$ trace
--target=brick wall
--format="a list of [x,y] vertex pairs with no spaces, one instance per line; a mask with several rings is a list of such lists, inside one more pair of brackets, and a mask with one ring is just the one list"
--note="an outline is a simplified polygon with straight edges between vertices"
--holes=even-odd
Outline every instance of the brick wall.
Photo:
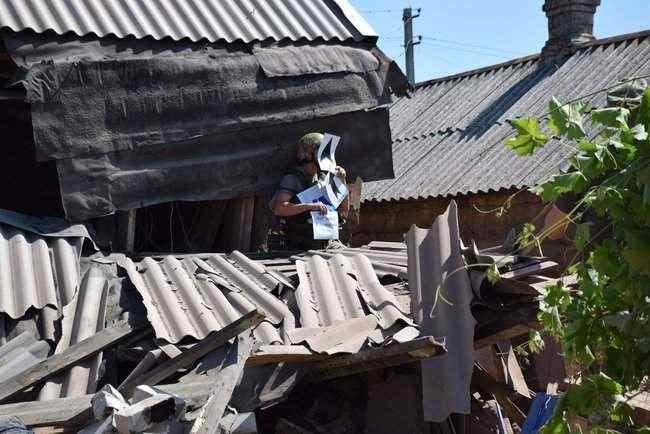
[[[514,194],[517,190],[503,190],[498,192],[453,197],[459,208],[460,229],[463,240],[468,243],[473,239],[481,247],[487,247],[501,243],[510,228],[519,226],[531,221],[543,211],[544,205],[536,196],[524,190],[512,198],[510,210],[499,218],[493,213],[486,212],[498,208]],[[353,245],[361,245],[372,240],[401,241],[404,233],[414,224],[420,227],[429,227],[437,216],[443,213],[452,198],[434,198],[430,199],[373,203],[363,203],[361,208],[360,225],[353,239]]]

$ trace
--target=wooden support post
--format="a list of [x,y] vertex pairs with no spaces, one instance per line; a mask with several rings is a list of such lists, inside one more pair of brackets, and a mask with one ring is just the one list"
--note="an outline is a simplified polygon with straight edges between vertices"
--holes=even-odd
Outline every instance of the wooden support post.
[[176,356],[159,364],[157,367],[120,385],[119,391],[128,397],[138,385],[147,385],[154,386],[175,373],[180,369],[188,367],[202,357],[225,344],[232,338],[249,329],[254,327],[262,321],[264,316],[253,310],[220,330],[212,333],[207,337],[195,345]]
[[252,223],[251,238],[251,250],[256,252],[260,251],[264,252],[268,251],[268,235],[272,220],[272,213],[269,208],[268,204],[271,199],[272,195],[263,195],[254,197],[254,209]]
[[251,234],[255,200],[253,196],[246,198],[240,198],[229,200],[228,209],[224,217],[222,229],[218,245],[218,250],[225,251],[239,250],[245,252],[250,251],[251,241]]
[[53,376],[71,366],[96,354],[106,348],[116,344],[125,339],[135,334],[143,326],[133,326],[128,324],[120,327],[107,328],[59,353],[52,356],[17,375],[0,383],[0,402],[4,402],[24,390]]
[[134,251],[135,243],[135,237],[136,219],[137,209],[130,210],[117,212],[117,228],[115,244],[116,250],[131,253]]

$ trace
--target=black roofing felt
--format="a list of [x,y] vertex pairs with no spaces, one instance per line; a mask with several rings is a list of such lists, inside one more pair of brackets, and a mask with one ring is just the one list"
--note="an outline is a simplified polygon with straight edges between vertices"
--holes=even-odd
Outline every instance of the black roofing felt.
[[[543,62],[539,55],[518,59],[505,63],[419,84],[410,97],[403,97],[391,106],[390,111],[395,179],[365,183],[363,201],[391,201],[495,191],[506,188],[531,186],[545,179],[566,164],[568,150],[553,140],[533,157],[518,157],[503,146],[503,140],[513,131],[508,121],[521,117],[545,115],[549,99],[554,95],[561,101],[568,101],[614,84],[621,79],[650,74],[650,31],[590,42],[559,64]],[[604,105],[606,95],[600,93],[590,102],[595,107]]]

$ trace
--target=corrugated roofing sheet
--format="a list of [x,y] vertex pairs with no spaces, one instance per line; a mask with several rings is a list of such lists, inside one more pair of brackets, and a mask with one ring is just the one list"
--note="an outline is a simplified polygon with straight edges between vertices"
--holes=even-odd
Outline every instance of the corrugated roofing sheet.
[[[62,333],[54,353],[59,353],[104,329],[105,325],[106,299],[108,291],[108,279],[102,269],[96,266],[88,269],[83,278],[78,292],[70,304],[63,309]],[[100,353],[67,369],[61,374],[47,381],[39,393],[39,400],[46,400],[62,397],[81,396],[96,392],[99,370],[103,354]]]
[[132,36],[138,39],[152,37],[157,40],[168,38],[175,40],[188,39],[192,41],[207,40],[211,42],[222,40],[229,42],[242,41],[246,43],[270,39],[276,41],[287,39],[294,41],[305,39],[311,41],[316,39],[345,41],[351,39],[358,41],[366,37],[375,37],[375,33],[369,25],[346,0],[327,1],[322,0],[102,0],[3,0],[0,4],[0,27],[7,27],[15,31],[30,29],[40,33],[51,30],[59,34],[72,32],[80,36],[94,34],[100,37],[112,35],[122,38]]
[[193,257],[187,257],[180,260],[170,255],[160,262],[148,257],[136,265],[128,258],[124,264],[130,279],[142,296],[149,319],[158,337],[175,344],[188,335],[201,340],[211,332],[219,330],[256,308],[267,317],[255,330],[256,336],[265,343],[282,343],[283,339],[275,327],[281,323],[286,327],[292,327],[293,316],[285,304],[268,291],[283,283],[257,267],[251,267],[250,260],[235,252],[228,257],[214,255],[204,260]]
[[29,308],[43,309],[46,305],[60,310],[71,301],[76,293],[79,280],[79,257],[82,238],[57,238],[45,237],[0,224],[0,312],[4,312],[14,319],[22,317]]
[[[398,100],[390,109],[391,127],[393,138],[394,179],[364,183],[363,201],[379,201],[402,200],[493,191],[515,187],[519,188],[536,184],[565,167],[569,151],[553,140],[534,156],[522,159],[504,147],[503,141],[514,131],[508,122],[519,117],[545,115],[550,97],[555,96],[562,101],[568,101],[606,87],[621,79],[650,74],[650,31],[589,43],[559,65],[553,65],[541,62],[539,56],[531,57],[490,68],[424,83],[418,86],[411,97]],[[605,94],[599,94],[590,103],[595,107],[605,104]]]
[[302,327],[324,327],[331,326],[341,321],[365,317],[367,313],[364,308],[377,318],[377,322],[382,329],[388,329],[400,320],[405,326],[413,323],[401,310],[399,303],[392,293],[381,285],[369,259],[361,254],[345,255],[336,253],[331,259],[327,260],[317,255],[295,262],[300,282],[295,294],[296,301],[300,312],[300,323]]

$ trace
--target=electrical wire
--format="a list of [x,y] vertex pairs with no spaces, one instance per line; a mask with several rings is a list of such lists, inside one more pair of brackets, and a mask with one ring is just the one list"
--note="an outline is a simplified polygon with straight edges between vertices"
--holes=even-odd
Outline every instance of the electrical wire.
[[499,48],[492,47],[480,45],[461,42],[457,41],[438,38],[427,36],[422,36],[423,39],[456,45],[482,49],[510,54],[525,55],[526,53],[519,52],[510,50],[506,50]]
[[501,59],[509,59],[509,56],[499,55],[492,53],[482,52],[478,51],[452,47],[447,46],[423,41],[420,45],[434,47],[444,49],[472,54],[487,56],[493,57]]
[[[526,53],[519,52],[481,45],[467,43],[451,40],[437,38],[426,36],[422,36],[422,39],[426,41],[433,41],[445,44],[458,45],[456,46],[473,48],[501,53],[512,55],[525,55]],[[387,36],[385,37],[380,37],[380,39],[389,39],[391,40],[396,39],[401,39],[401,37],[393,37]]]

